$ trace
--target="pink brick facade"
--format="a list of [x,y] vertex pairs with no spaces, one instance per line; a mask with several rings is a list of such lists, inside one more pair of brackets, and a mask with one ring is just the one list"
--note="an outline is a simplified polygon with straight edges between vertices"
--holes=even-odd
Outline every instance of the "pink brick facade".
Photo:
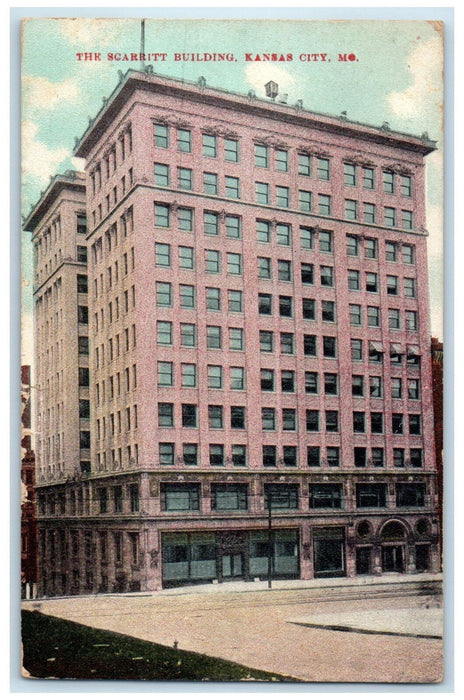
[[76,491],[58,524],[44,507],[43,557],[50,556],[50,531],[62,528],[63,551],[75,550],[73,563],[65,558],[69,577],[61,588],[42,582],[46,593],[152,589],[191,581],[266,576],[268,563],[267,498],[272,488],[273,576],[305,577],[438,569],[438,562],[424,194],[424,157],[434,146],[427,140],[365,126],[279,104],[140,73],[128,73],[80,141],[75,154],[86,158],[87,190],[91,432],[91,472],[65,488],[56,483],[49,488]]

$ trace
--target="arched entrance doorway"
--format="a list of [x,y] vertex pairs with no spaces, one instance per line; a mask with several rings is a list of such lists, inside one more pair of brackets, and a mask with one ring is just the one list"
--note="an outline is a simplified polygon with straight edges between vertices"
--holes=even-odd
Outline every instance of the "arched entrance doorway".
[[382,572],[405,572],[406,556],[405,548],[406,532],[404,527],[399,521],[390,521],[383,526],[380,535],[381,540]]

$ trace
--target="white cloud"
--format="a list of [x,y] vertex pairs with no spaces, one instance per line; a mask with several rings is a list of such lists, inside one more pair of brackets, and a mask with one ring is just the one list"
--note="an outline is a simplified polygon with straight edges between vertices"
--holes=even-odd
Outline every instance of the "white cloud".
[[65,148],[60,148],[52,149],[48,147],[44,143],[37,139],[38,130],[38,126],[30,120],[26,120],[22,122],[22,141],[21,145],[22,153],[22,168],[23,176],[31,175],[39,179],[43,184],[49,180],[50,176],[55,174],[60,164],[66,157],[70,156],[69,150]]
[[279,95],[288,93],[295,81],[294,77],[285,69],[280,66],[274,64],[258,62],[251,62],[246,69],[246,78],[248,82],[256,91],[259,97],[265,95],[264,85],[270,80],[277,82],[279,86]]
[[388,104],[395,115],[402,117],[412,117],[420,112],[425,108],[431,108],[435,111],[440,109],[442,102],[442,80],[443,58],[443,48],[441,39],[437,37],[415,46],[410,55],[408,65],[411,76],[411,84],[401,92],[392,92],[387,97]]
[[[121,32],[124,28],[121,23],[124,22],[127,31],[127,19],[121,20],[115,19],[87,18],[80,17],[80,18],[59,19],[62,33],[69,43],[77,47],[83,51],[89,51],[98,52],[102,45],[110,46],[113,43],[117,44],[120,39]],[[140,23],[140,20],[132,20],[135,22]]]
[[85,168],[86,161],[84,158],[76,157],[71,157],[71,162],[75,169],[79,172],[84,172]]
[[72,79],[68,79],[59,83],[54,83],[43,77],[35,77],[25,75],[22,82],[24,105],[24,109],[40,109],[51,110],[55,108],[57,104],[67,101],[71,101],[77,99],[79,92],[76,84]]

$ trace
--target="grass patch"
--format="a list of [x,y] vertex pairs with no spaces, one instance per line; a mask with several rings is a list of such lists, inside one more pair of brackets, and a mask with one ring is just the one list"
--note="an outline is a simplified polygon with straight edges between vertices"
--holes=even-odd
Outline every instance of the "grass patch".
[[34,678],[81,679],[184,681],[297,681],[292,678],[253,669],[230,662],[201,654],[172,648],[113,632],[97,629],[69,621],[48,616],[38,612],[22,611],[23,665]]

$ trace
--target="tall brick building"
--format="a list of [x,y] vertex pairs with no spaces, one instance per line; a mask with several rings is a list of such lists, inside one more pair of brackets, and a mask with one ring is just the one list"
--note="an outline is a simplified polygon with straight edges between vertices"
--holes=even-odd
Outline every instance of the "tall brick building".
[[[84,244],[76,226],[84,200],[82,180],[66,221],[61,219],[60,239],[50,235],[46,260],[38,254],[37,266],[42,282],[36,293],[38,336],[47,294],[53,296],[58,240],[66,241],[74,257],[66,299],[70,309],[61,316],[64,354],[73,342],[68,391],[56,384],[57,395],[69,402],[69,413],[61,414],[70,431],[84,430],[77,413],[87,400],[85,445],[54,461],[44,447],[39,454],[41,592],[47,595],[103,591],[149,590],[191,582],[268,576],[302,578],[439,569],[425,218],[425,156],[435,149],[429,138],[413,136],[316,113],[275,100],[245,96],[156,75],[129,70],[77,144],[75,154],[86,159],[87,231]],[[53,187],[70,176],[57,178],[26,221],[38,251],[49,233]],[[52,360],[39,338],[38,370],[47,382]],[[84,335],[90,339],[90,361],[74,348]],[[84,369],[89,385],[88,397],[78,387]],[[85,314],[89,325],[79,328],[78,313]],[[39,429],[41,444],[54,436]],[[52,408],[43,393],[42,414]]]

